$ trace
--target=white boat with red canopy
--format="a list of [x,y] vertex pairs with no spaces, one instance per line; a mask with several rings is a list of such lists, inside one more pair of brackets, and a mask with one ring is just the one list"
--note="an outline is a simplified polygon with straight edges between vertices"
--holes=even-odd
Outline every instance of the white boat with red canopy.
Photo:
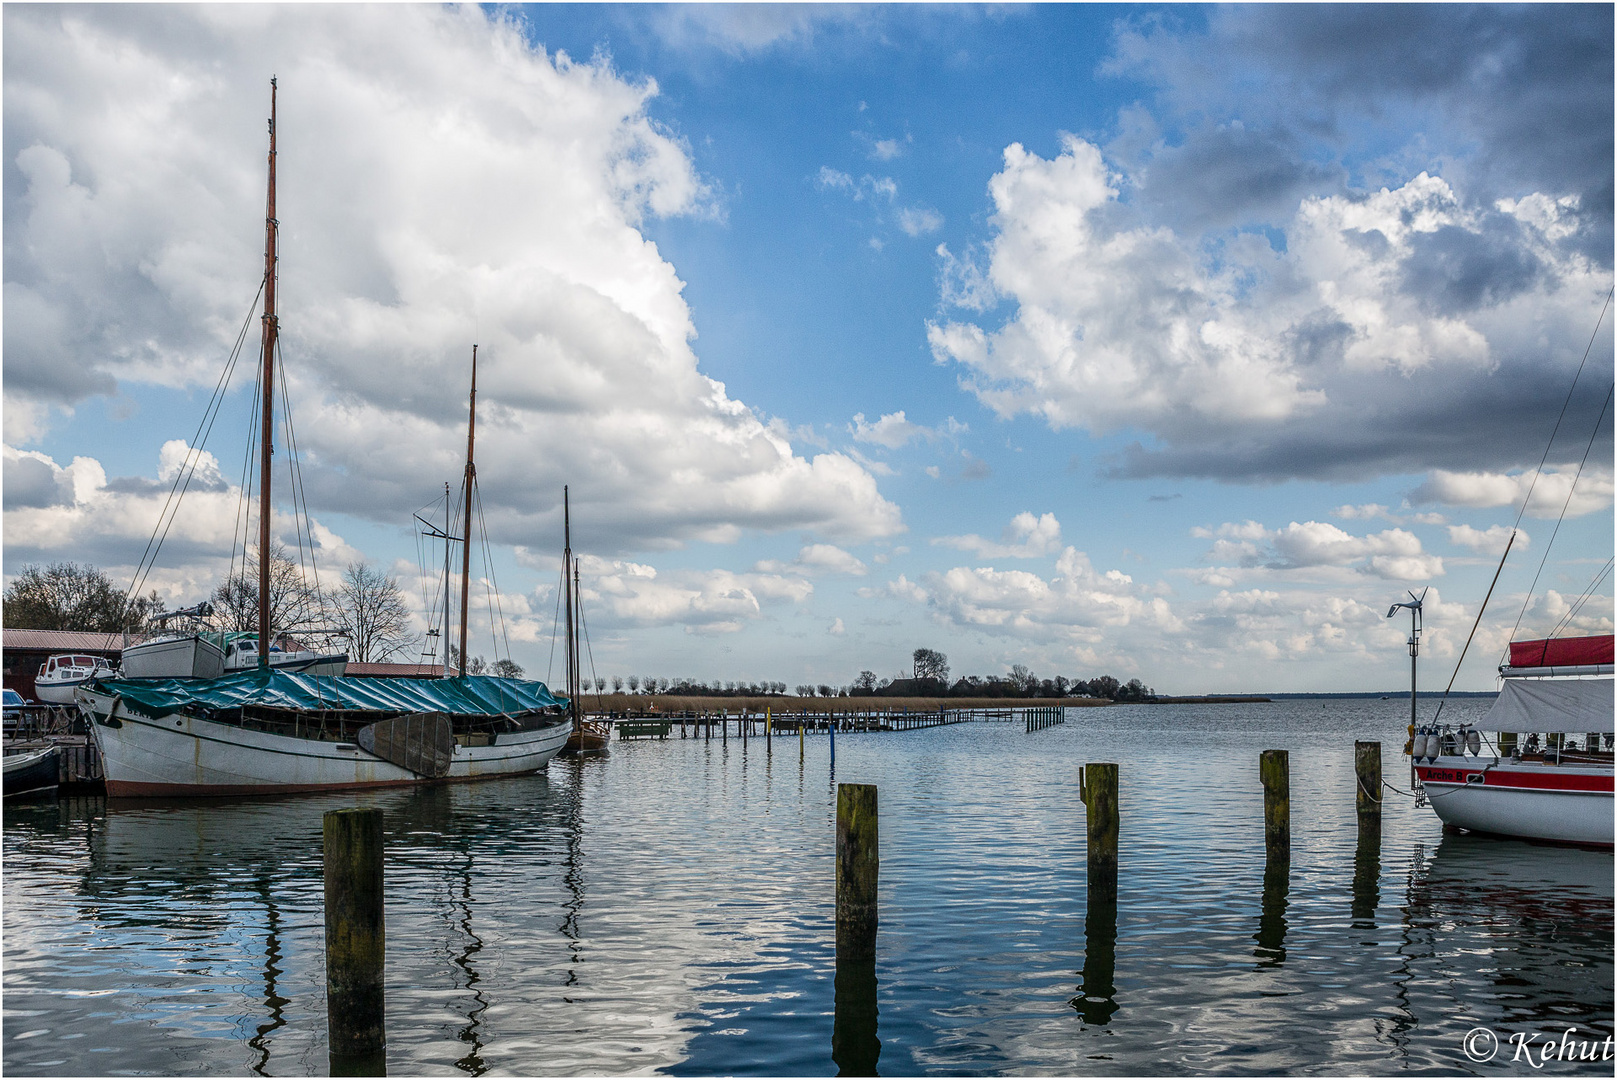
[[1613,746],[1614,730],[1613,635],[1511,642],[1510,663],[1499,668],[1503,682],[1499,696],[1485,717],[1474,725],[1422,726],[1411,741],[1415,772],[1434,811],[1449,827],[1509,837],[1609,848],[1613,846]]

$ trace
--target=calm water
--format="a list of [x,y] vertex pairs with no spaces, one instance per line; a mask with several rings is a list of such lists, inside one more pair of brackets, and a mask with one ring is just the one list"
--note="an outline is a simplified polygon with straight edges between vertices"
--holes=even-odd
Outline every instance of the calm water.
[[[797,739],[616,743],[608,760],[552,763],[547,776],[405,792],[198,804],[66,800],[4,809],[3,1070],[9,1074],[325,1074],[321,812],[355,803],[382,806],[387,816],[388,1068],[394,1074],[834,1074],[833,1028],[844,1065],[885,1074],[1438,1073],[1612,1072],[1610,1062],[1512,1064],[1509,1043],[1491,1064],[1474,1065],[1460,1051],[1468,1029],[1613,1035],[1613,863],[1609,855],[1443,835],[1435,816],[1388,795],[1381,850],[1357,850],[1351,749],[1354,738],[1381,738],[1389,780],[1406,787],[1400,702],[1344,700],[1247,706],[1131,706],[1071,712],[1067,724],[1028,734],[1016,723],[839,737],[834,780],[824,736]],[[832,946],[834,781],[880,785],[882,921],[875,974],[836,970]],[[1085,760],[1121,762],[1121,868],[1117,911],[1086,912],[1084,818],[1075,778]],[[1291,750],[1294,852],[1289,877],[1265,880],[1257,751],[1271,746]]]

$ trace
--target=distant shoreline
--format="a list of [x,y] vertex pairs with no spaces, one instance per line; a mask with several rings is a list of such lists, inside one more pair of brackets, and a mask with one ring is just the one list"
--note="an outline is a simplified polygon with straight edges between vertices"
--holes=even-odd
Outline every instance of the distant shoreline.
[[1055,698],[906,697],[867,695],[844,697],[809,697],[762,695],[707,696],[702,695],[597,693],[584,692],[580,696],[585,708],[601,712],[717,713],[726,709],[732,716],[742,711],[760,715],[767,711],[781,715],[839,713],[881,713],[897,711],[936,712],[940,710],[979,711],[1058,707],[1084,708],[1113,705],[1109,699],[1079,697]]
[[[1258,704],[1292,700],[1333,699],[1380,699],[1408,702],[1408,689],[1400,691],[1372,692],[1164,695],[1138,702],[1114,702],[1108,699],[1079,697],[1056,698],[908,697],[865,695],[850,697],[810,697],[763,695],[712,696],[671,694],[581,693],[584,708],[594,713],[683,713],[716,714],[724,710],[733,716],[743,712],[760,715],[767,711],[781,715],[838,713],[935,712],[940,710],[985,711],[1054,707],[1079,708],[1111,706],[1117,704]],[[1451,692],[1451,698],[1492,698],[1493,691]],[[1435,691],[1421,694],[1422,699],[1442,695]]]

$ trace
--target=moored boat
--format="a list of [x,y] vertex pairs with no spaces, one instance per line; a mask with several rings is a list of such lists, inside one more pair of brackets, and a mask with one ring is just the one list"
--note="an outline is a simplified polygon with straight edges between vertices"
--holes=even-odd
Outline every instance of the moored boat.
[[166,634],[126,647],[119,662],[122,676],[127,679],[187,678],[210,679],[224,675],[224,653],[216,639],[218,635],[205,632]]
[[[338,676],[345,674],[349,657],[342,653],[332,654],[303,649],[285,649],[277,642],[271,645],[268,654],[268,665],[271,669],[315,675]],[[256,635],[246,632],[229,632],[224,635],[224,669],[227,674],[259,668],[258,644]]]
[[553,697],[543,683],[479,676],[443,680],[355,679],[257,670],[212,680],[100,680],[78,690],[78,699],[101,754],[108,796],[153,797],[275,794],[411,785],[523,775],[542,769],[565,743],[571,731],[565,700]]
[[67,705],[73,702],[75,689],[95,678],[104,678],[113,676],[113,668],[104,658],[86,654],[58,654],[50,656],[41,666],[35,680],[36,695],[40,701],[52,704]]
[[59,783],[59,748],[53,746],[6,756],[0,766],[0,788],[6,798],[22,795],[37,794],[55,789]]
[[1479,833],[1608,848],[1613,847],[1613,736],[1614,732],[1613,635],[1512,642],[1509,663],[1499,669],[1504,685],[1485,718],[1473,725],[1427,725],[1415,731],[1411,747],[1415,773],[1432,808],[1447,826]]

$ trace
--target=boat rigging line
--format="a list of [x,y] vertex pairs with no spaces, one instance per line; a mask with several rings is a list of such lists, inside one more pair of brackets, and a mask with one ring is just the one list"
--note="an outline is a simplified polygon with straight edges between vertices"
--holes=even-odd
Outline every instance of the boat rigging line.
[[1511,635],[1512,640],[1519,628],[1528,605],[1531,601],[1536,584],[1545,566],[1556,537],[1565,517],[1577,485],[1612,400],[1613,388],[1608,388],[1608,392],[1591,434],[1584,454],[1575,473],[1549,541],[1546,545],[1540,564],[1528,589]]
[[[1434,715],[1434,724],[1441,713],[1485,611],[1538,482],[1575,393],[1577,386],[1617,290],[1615,285],[1608,293],[1592,333],[1543,453],[1519,508],[1499,564],[1470,632]],[[1514,638],[1555,539],[1606,413],[1611,404],[1612,390],[1608,387],[1608,394],[1593,427],[1588,445],[1571,484],[1559,518],[1544,551],[1539,568],[1527,592],[1515,625],[1507,639],[1506,652],[1499,658],[1502,664],[1508,655],[1508,642]]]
[[125,598],[125,612],[144,586],[178,511],[179,504],[193,479],[209,436],[220,411],[264,287],[261,281],[201,419],[191,441],[186,458],[175,475],[153,531],[138,563]]
[[1584,590],[1548,636],[1553,639],[1569,626],[1613,568],[1614,558],[1609,558],[1591,582]]

